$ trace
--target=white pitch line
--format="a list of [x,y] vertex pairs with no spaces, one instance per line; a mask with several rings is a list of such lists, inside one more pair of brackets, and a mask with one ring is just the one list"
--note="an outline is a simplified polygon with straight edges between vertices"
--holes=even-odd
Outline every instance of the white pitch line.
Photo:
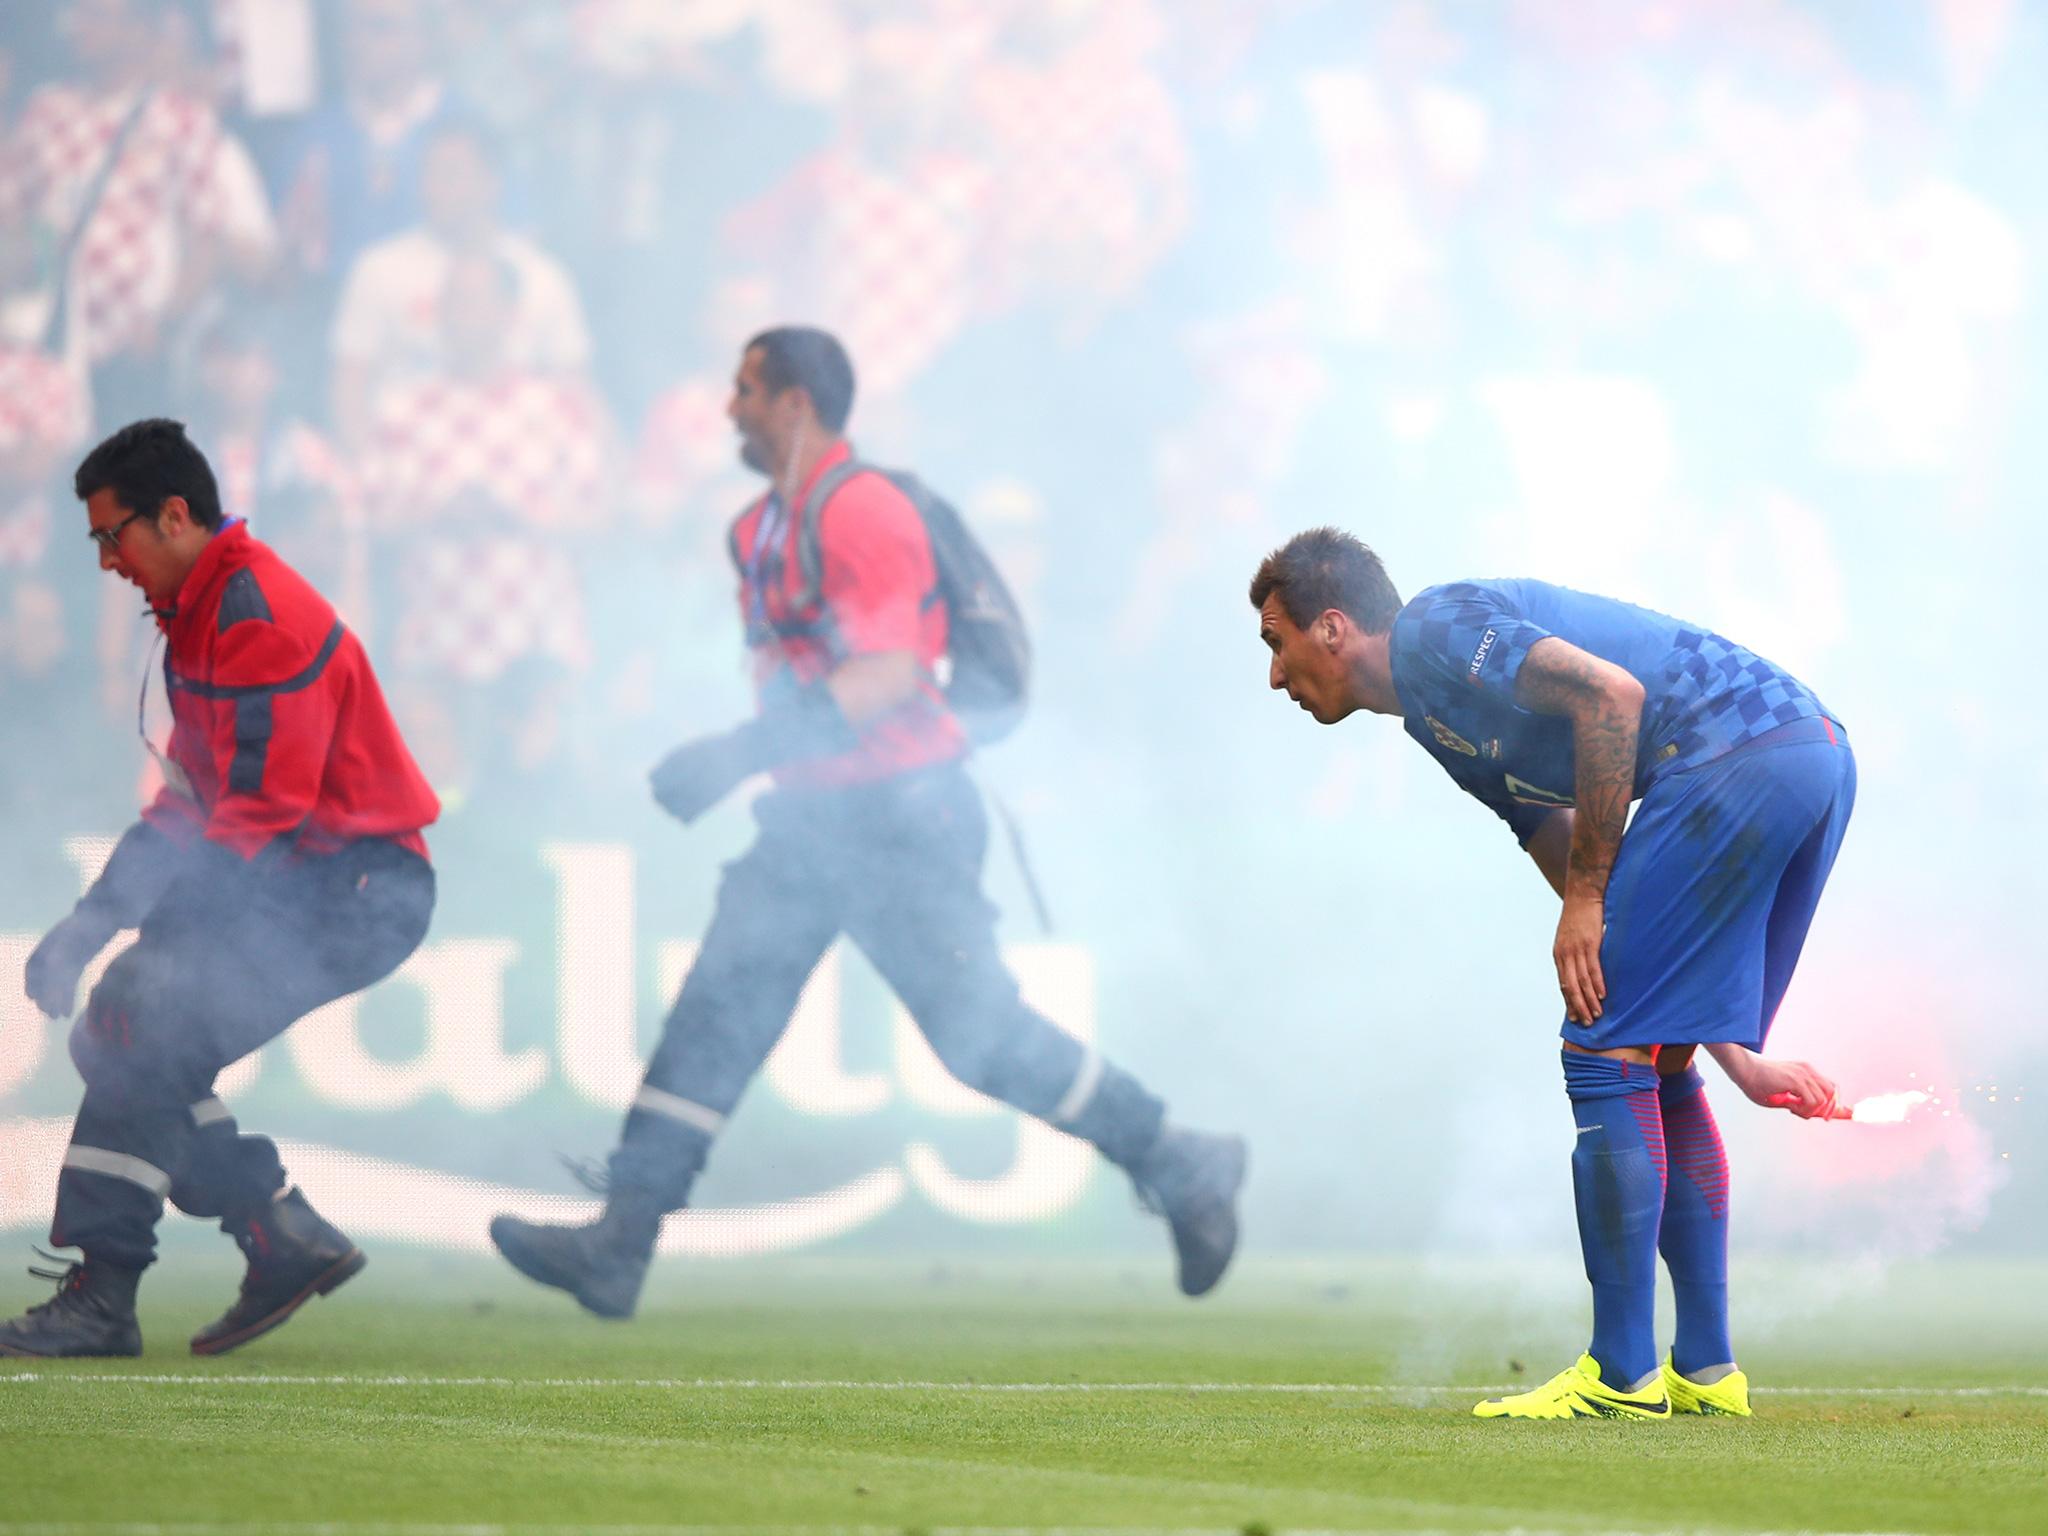
[[555,1377],[239,1374],[0,1371],[0,1383],[15,1381],[35,1383],[121,1383],[151,1385],[277,1385],[589,1389],[613,1387],[673,1391],[858,1391],[1005,1394],[1095,1393],[1244,1393],[1330,1395],[1503,1390],[1485,1386],[1406,1386],[1389,1384],[1210,1382],[992,1382],[917,1380]]
[[[393,1522],[233,1523],[71,1522],[0,1522],[0,1536],[272,1536],[517,1536],[902,1536],[904,1525],[843,1524],[669,1525],[650,1524],[576,1525]],[[1698,1536],[1694,1528],[1573,1530],[1527,1526],[1455,1531],[1405,1526],[1397,1527],[1288,1528],[1287,1536]],[[931,1526],[917,1527],[933,1536],[1240,1536],[1244,1527]],[[1897,1532],[1758,1532],[1753,1536],[1912,1536]]]
[[[122,1522],[0,1522],[0,1532],[8,1536],[251,1536],[281,1532],[289,1536],[902,1536],[902,1525],[592,1525],[559,1526],[364,1522],[225,1524]],[[919,1526],[931,1536],[1241,1536],[1242,1527],[1211,1528],[952,1526]],[[1647,1532],[1575,1530],[1569,1533],[1521,1526],[1492,1531],[1447,1531],[1405,1526],[1377,1528],[1290,1528],[1286,1536],[1696,1536],[1692,1531]],[[1836,1536],[1884,1536],[1888,1533],[1832,1533]]]
[[[1369,1396],[1511,1392],[1529,1383],[1421,1384],[1282,1382],[1149,1381],[1004,1382],[824,1379],[544,1377],[397,1375],[330,1375],[16,1371],[0,1368],[0,1384],[120,1384],[180,1386],[324,1386],[523,1389],[587,1389],[620,1388],[666,1391],[883,1392],[994,1394],[1164,1394],[1168,1393]],[[1996,1386],[1789,1386],[1753,1388],[1761,1396],[1947,1398],[2048,1397],[2048,1385]]]

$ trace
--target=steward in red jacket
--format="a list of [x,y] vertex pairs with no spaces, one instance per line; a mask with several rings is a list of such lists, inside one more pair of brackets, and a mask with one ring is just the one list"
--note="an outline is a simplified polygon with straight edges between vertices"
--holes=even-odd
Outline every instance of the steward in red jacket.
[[58,1295],[0,1326],[0,1355],[132,1355],[141,1352],[133,1298],[166,1197],[190,1214],[219,1218],[249,1259],[239,1299],[191,1342],[195,1354],[220,1353],[257,1336],[362,1269],[364,1255],[288,1185],[272,1141],[243,1133],[212,1087],[219,1073],[317,1007],[370,985],[400,966],[424,938],[435,895],[422,830],[439,813],[436,799],[402,742],[360,643],[313,588],[237,521],[223,523],[213,473],[178,423],[152,419],[122,429],[88,455],[74,478],[103,569],[139,587],[167,639],[164,675],[174,720],[159,793],[120,841],[99,880],[31,954],[24,979],[29,997],[53,1019],[71,1013],[82,971],[121,929],[139,927],[138,939],[108,966],[70,1040],[86,1089],[60,1175],[52,1241],[85,1254],[60,1275]]
[[438,800],[406,751],[360,642],[319,593],[235,519],[209,538],[169,609],[156,615],[167,639],[165,679],[174,719],[163,788],[142,818],[184,847],[199,835],[247,859],[331,854],[359,838],[385,838],[425,858],[421,829],[438,815]]

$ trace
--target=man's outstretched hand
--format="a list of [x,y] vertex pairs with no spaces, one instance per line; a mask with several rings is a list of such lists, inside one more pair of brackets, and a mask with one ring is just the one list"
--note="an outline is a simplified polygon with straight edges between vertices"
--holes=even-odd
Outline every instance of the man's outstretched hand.
[[78,984],[85,969],[117,931],[96,915],[75,911],[50,929],[28,958],[23,976],[28,998],[46,1015],[54,1020],[69,1016],[75,1007]]

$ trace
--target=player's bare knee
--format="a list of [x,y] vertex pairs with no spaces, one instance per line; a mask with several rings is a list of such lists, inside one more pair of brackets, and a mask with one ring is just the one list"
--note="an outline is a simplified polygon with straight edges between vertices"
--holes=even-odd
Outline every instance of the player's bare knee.
[[1603,1049],[1593,1049],[1577,1045],[1569,1041],[1563,1041],[1563,1050],[1570,1053],[1608,1057],[1647,1066],[1653,1064],[1656,1058],[1653,1048],[1628,1046]]
[[1659,1046],[1655,1059],[1656,1071],[1663,1077],[1673,1077],[1683,1074],[1691,1064],[1698,1048],[1696,1043]]

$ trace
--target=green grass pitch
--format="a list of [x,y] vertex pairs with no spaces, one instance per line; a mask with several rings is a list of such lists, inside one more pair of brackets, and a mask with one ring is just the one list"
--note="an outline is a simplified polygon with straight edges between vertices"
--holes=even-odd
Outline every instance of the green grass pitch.
[[[606,1325],[483,1261],[380,1249],[364,1276],[265,1340],[218,1360],[193,1360],[183,1340],[233,1293],[232,1255],[181,1243],[146,1283],[142,1360],[0,1364],[0,1536],[294,1531],[339,1536],[489,1536],[493,1531],[740,1532],[1039,1530],[1578,1532],[2048,1532],[2048,1266],[1949,1263],[1850,1276],[1813,1268],[1743,1272],[1745,1363],[1761,1389],[1756,1420],[1483,1424],[1466,1416],[1479,1388],[1546,1376],[1576,1353],[1585,1323],[1574,1277],[1566,1270],[1253,1260],[1199,1305],[1173,1296],[1157,1261],[891,1261],[825,1257],[660,1267],[639,1321]],[[40,1299],[34,1282],[0,1278],[0,1306]]]

